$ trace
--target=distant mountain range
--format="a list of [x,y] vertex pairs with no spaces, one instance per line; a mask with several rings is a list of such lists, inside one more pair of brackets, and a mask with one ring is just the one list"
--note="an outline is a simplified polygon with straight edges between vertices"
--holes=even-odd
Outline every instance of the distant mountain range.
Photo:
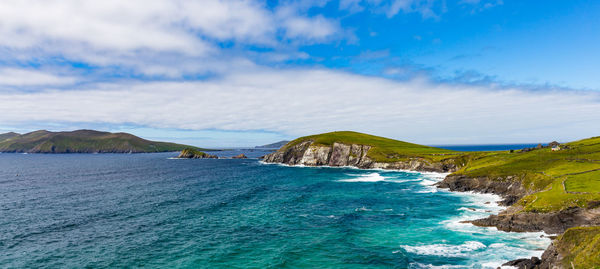
[[260,146],[256,146],[255,148],[268,149],[278,149],[280,148],[289,142],[291,141],[283,140],[281,141],[270,144]]
[[0,152],[33,153],[140,153],[180,151],[186,148],[201,150],[207,150],[191,146],[179,144],[146,140],[131,134],[125,133],[114,133],[91,130],[79,130],[67,132],[52,132],[44,130],[40,130],[24,134],[10,133],[0,134]]

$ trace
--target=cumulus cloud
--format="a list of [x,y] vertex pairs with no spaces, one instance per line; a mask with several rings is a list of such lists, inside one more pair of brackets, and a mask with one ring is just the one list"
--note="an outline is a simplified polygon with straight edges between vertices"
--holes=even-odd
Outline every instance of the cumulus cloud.
[[[338,23],[322,16],[309,16],[302,10],[289,5],[273,9],[258,1],[250,0],[158,0],[154,1],[134,0],[127,1],[111,0],[102,1],[84,0],[25,0],[21,1],[3,1],[0,8],[0,49],[9,50],[0,57],[10,60],[37,60],[41,58],[63,57],[72,61],[82,61],[93,65],[108,66],[118,65],[141,72],[150,69],[151,75],[163,70],[167,76],[173,76],[171,59],[179,63],[183,61],[199,63],[222,57],[220,42],[233,42],[238,46],[257,45],[276,49],[290,42],[318,42],[329,40],[340,32]],[[139,63],[152,68],[139,69]],[[178,74],[185,73],[185,68]]]
[[516,88],[496,88],[492,86],[476,86],[432,83],[423,78],[403,82],[326,70],[287,70],[263,69],[252,72],[234,72],[222,78],[190,82],[135,82],[88,85],[76,91],[67,92],[55,90],[31,93],[0,93],[0,123],[47,122],[96,122],[114,124],[130,123],[157,128],[244,130],[264,130],[284,133],[293,136],[336,130],[355,130],[423,143],[459,143],[564,140],[578,138],[573,136],[590,136],[600,134],[600,125],[589,123],[600,122],[600,94],[592,92],[549,91],[539,92]]
[[0,87],[13,86],[48,86],[65,85],[75,83],[77,80],[77,78],[70,76],[64,76],[53,74],[48,72],[25,69],[15,68],[0,68]]

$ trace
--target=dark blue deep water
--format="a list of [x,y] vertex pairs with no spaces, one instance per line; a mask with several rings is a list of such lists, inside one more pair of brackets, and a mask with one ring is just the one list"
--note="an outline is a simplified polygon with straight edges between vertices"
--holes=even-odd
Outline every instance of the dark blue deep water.
[[[171,159],[176,153],[155,154],[0,154],[0,268],[316,268],[428,268],[445,265],[455,268],[494,268],[506,260],[540,254],[549,242],[535,234],[503,233],[491,228],[478,228],[458,221],[485,216],[500,209],[493,202],[496,198],[492,196],[449,193],[430,186],[444,175],[337,168],[308,168],[261,164],[258,160],[210,159],[183,160]],[[259,156],[265,152],[246,152],[250,156]],[[220,152],[229,156],[240,152]]]
[[[442,148],[459,151],[499,151],[514,150],[518,150],[526,148],[532,148],[537,146],[539,144],[487,144],[483,145],[438,145],[434,147]],[[546,143],[542,145],[547,145]]]

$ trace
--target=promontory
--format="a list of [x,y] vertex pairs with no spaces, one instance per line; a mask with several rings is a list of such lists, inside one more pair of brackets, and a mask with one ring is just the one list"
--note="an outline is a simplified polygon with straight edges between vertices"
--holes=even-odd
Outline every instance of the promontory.
[[558,235],[541,257],[516,261],[512,263],[522,267],[526,265],[532,268],[597,268],[600,264],[600,136],[562,144],[554,142],[549,145],[513,151],[462,152],[420,145],[354,132],[343,131],[301,137],[290,142],[277,151],[263,157],[263,162],[311,166],[351,166],[361,168],[398,169],[443,172],[451,173],[437,186],[454,191],[468,191],[499,194],[503,199],[502,204],[509,207],[497,215],[470,221],[475,225],[496,227],[500,230],[516,232],[541,231]]
[[203,150],[192,146],[171,143],[152,141],[148,140],[126,133],[114,133],[91,130],[80,130],[65,132],[52,132],[44,130],[40,130],[24,134],[10,133],[0,134],[0,152],[27,153],[138,153],[161,152],[169,152],[178,151],[188,148]]

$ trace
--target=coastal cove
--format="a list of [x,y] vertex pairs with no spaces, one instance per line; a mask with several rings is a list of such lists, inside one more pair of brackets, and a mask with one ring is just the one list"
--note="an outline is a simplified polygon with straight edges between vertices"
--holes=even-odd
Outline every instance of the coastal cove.
[[537,232],[541,231],[559,235],[540,257],[525,257],[505,264],[527,268],[563,268],[572,267],[583,268],[596,267],[600,262],[599,246],[600,242],[600,186],[597,181],[600,168],[597,157],[600,152],[600,136],[562,144],[554,141],[545,145],[506,151],[483,151],[463,152],[426,146],[350,131],[339,131],[297,138],[277,151],[264,157],[264,162],[312,166],[350,166],[365,169],[407,170],[451,173],[435,185],[453,191],[497,194],[502,197],[500,204],[510,206],[502,211],[484,218],[468,221],[475,225],[483,227],[494,227],[506,232]]
[[[153,153],[149,154],[27,154],[0,154],[2,195],[3,227],[0,247],[5,255],[0,260],[1,267],[66,267],[78,265],[97,267],[203,267],[222,268],[236,266],[259,268],[271,266],[344,268],[430,268],[434,266],[450,265],[454,268],[495,268],[507,260],[519,258],[524,254],[539,255],[550,241],[539,233],[505,233],[492,228],[478,227],[459,221],[484,217],[503,209],[495,204],[499,197],[492,195],[448,192],[432,186],[446,174],[379,170],[362,170],[353,168],[293,167],[263,164],[255,159],[171,159],[175,153]],[[223,151],[221,156],[236,156],[240,151]],[[258,157],[259,152],[242,152],[251,157]]]

